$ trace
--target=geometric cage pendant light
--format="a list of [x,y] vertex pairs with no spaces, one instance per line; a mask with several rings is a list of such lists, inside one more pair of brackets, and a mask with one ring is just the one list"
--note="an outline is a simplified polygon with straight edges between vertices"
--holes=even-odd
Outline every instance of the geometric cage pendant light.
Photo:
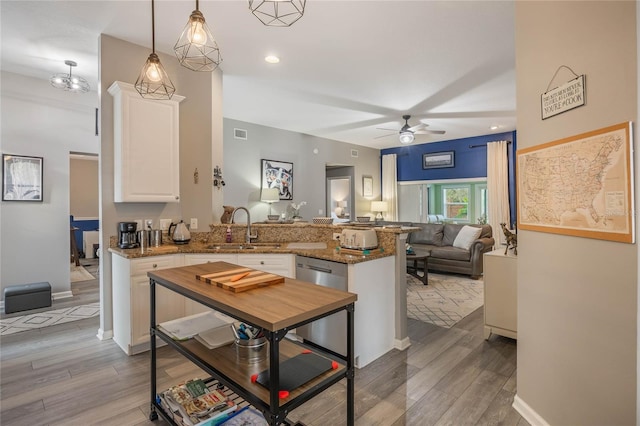
[[51,76],[50,81],[51,85],[56,88],[76,93],[85,93],[89,91],[90,87],[88,83],[84,78],[72,75],[72,68],[77,66],[76,62],[69,60],[65,60],[65,64],[69,66],[69,73],[57,73]]
[[249,7],[251,11],[264,25],[268,26],[287,27],[291,25],[303,16],[306,0],[249,0]]
[[175,88],[169,77],[163,67],[158,56],[155,52],[155,27],[154,4],[154,0],[151,0],[152,12],[152,52],[143,66],[135,84],[135,88],[143,98],[163,100],[167,100],[171,98],[175,92]]
[[175,53],[181,65],[194,71],[213,71],[218,67],[222,60],[217,43],[207,25],[203,15],[199,10],[199,1],[196,0],[196,8],[191,14],[189,20],[174,47]]

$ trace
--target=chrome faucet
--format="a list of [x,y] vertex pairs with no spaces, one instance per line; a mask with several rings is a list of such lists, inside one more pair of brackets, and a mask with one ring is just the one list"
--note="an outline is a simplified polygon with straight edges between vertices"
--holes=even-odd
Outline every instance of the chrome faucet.
[[247,229],[245,237],[245,243],[250,244],[252,239],[257,239],[257,233],[252,235],[251,230],[251,223],[250,214],[248,209],[244,207],[238,207],[233,210],[231,217],[231,223],[235,223],[234,222],[235,213],[239,210],[243,210],[246,212],[247,218]]

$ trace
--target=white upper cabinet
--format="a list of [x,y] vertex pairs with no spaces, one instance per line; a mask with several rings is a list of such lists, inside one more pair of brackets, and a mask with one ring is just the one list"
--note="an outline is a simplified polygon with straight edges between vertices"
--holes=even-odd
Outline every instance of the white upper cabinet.
[[154,100],[142,98],[132,84],[116,81],[107,89],[114,99],[114,202],[180,202],[179,162],[179,103],[185,98],[174,94],[171,100]]

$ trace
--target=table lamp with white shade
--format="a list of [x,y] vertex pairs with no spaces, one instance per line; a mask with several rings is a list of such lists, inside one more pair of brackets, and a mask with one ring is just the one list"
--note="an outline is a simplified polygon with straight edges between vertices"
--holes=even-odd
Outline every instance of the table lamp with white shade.
[[372,201],[371,204],[371,211],[373,212],[377,212],[375,219],[376,221],[380,220],[384,220],[383,214],[381,213],[386,213],[388,210],[388,203],[385,201]]
[[345,200],[341,200],[343,201],[337,201],[337,206],[335,210],[334,210],[337,216],[342,216],[344,215],[344,211],[347,206],[347,201]]
[[271,216],[271,210],[272,204],[279,201],[279,189],[277,188],[263,188],[261,192],[261,201],[269,204],[269,216]]

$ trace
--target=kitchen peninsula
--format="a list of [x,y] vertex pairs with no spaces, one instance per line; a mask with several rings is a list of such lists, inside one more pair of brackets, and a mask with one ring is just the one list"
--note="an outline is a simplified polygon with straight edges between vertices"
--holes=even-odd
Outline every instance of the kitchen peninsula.
[[[412,228],[375,228],[378,239],[378,248],[365,254],[352,254],[338,248],[338,241],[333,240],[333,235],[348,226],[295,223],[286,225],[272,224],[252,224],[252,230],[258,234],[257,241],[248,245],[244,243],[245,224],[232,224],[233,243],[223,243],[228,224],[210,224],[211,232],[193,232],[190,244],[175,245],[171,244],[142,249],[118,249],[115,244],[111,246],[114,306],[120,311],[114,313],[114,340],[129,355],[149,349],[149,287],[148,272],[194,264],[222,261],[272,273],[289,278],[296,278],[296,255],[344,264],[347,268],[347,290],[358,295],[355,311],[355,366],[361,368],[393,348],[404,349],[409,345],[406,330],[405,256],[404,241]],[[157,295],[158,323],[201,312],[208,308],[160,287]]]

